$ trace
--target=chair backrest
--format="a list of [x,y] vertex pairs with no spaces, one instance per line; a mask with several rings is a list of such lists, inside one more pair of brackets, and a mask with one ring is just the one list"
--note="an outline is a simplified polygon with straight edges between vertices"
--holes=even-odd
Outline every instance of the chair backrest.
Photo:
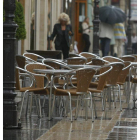
[[44,58],[43,63],[44,64],[48,65],[54,68],[55,69],[60,69],[61,68],[61,64],[55,61],[51,61],[46,59],[46,61]]
[[87,62],[89,62],[93,59],[91,58],[96,58],[100,57],[92,53],[86,52],[81,52],[79,55],[84,57],[87,58]]
[[74,57],[81,57],[77,54],[69,54],[69,58]]
[[16,60],[18,67],[19,67],[23,69],[24,69],[26,62],[26,58],[24,56],[20,55],[16,55]]
[[37,54],[33,53],[24,53],[23,56],[25,56],[34,60],[35,61],[37,61],[38,58],[44,59],[45,58]]
[[123,83],[124,83],[126,78],[129,73],[129,70],[131,66],[131,62],[127,61],[125,62],[124,63],[125,67],[123,68],[119,75],[118,82]]
[[108,56],[103,57],[104,60],[111,62],[125,62],[121,59],[116,57]]
[[127,61],[134,62],[136,58],[134,56],[130,55],[124,55],[126,56],[122,56],[121,58],[123,61]]
[[121,72],[124,67],[124,64],[120,62],[113,62],[115,63],[111,63],[109,64],[113,67],[109,75],[107,80],[107,84],[114,85],[116,85],[118,81],[119,76]]
[[97,58],[93,58],[92,61],[92,65],[105,65],[106,62],[102,59]]
[[87,92],[88,89],[91,81],[93,77],[96,72],[96,70],[89,68],[84,68],[76,71],[77,83],[77,92]]
[[67,58],[67,64],[70,65],[82,65],[86,64],[87,60],[86,58],[82,57],[73,57],[71,58]]
[[[47,69],[47,66],[42,64],[36,63],[32,63],[34,64],[27,64],[25,67],[26,70],[32,73],[36,73],[34,71],[34,69]],[[33,85],[37,88],[44,88],[44,77],[36,76],[34,76],[36,81],[36,85]]]
[[[97,88],[97,90],[103,90],[105,85],[106,85],[108,77],[112,69],[112,66],[105,66],[100,69],[100,73],[101,77],[100,75]],[[102,76],[102,74],[103,74],[103,75]]]

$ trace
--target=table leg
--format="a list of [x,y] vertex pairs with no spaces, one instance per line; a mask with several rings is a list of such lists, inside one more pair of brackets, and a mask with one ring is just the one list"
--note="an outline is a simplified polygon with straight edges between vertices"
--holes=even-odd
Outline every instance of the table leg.
[[51,113],[51,102],[52,90],[53,82],[53,78],[54,76],[52,74],[51,79],[50,86],[50,90],[49,103],[49,122],[52,118]]

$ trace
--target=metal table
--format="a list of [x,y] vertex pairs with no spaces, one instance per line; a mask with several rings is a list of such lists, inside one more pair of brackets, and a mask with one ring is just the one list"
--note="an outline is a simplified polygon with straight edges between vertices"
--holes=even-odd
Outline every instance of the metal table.
[[[50,86],[50,90],[49,103],[49,122],[52,118],[51,111],[51,98],[52,94],[53,80],[54,76],[60,74],[65,74],[71,71],[72,70],[63,70],[59,69],[55,70],[43,69],[34,69],[34,72],[38,73],[47,74],[51,74],[51,79]],[[76,74],[74,72],[71,74]]]
[[98,69],[102,67],[103,66],[97,65],[66,65],[69,67],[74,69],[83,68],[93,68]]

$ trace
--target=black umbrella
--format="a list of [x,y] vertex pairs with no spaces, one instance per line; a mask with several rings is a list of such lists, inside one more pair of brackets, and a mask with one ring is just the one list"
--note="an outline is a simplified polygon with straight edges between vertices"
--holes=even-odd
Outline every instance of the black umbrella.
[[100,8],[99,11],[99,17],[102,23],[103,22],[110,24],[121,23],[125,21],[126,20],[126,16],[123,10],[121,10],[121,9],[114,6],[104,6]]

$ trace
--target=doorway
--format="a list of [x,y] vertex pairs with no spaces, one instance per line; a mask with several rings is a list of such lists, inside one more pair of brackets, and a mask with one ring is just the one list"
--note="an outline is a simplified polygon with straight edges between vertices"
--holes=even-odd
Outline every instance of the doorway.
[[82,23],[85,18],[87,15],[87,0],[76,0],[75,9],[76,13],[75,20],[75,41],[79,42],[78,43],[77,47],[78,47],[79,52],[82,52],[84,48],[84,42],[82,38]]

